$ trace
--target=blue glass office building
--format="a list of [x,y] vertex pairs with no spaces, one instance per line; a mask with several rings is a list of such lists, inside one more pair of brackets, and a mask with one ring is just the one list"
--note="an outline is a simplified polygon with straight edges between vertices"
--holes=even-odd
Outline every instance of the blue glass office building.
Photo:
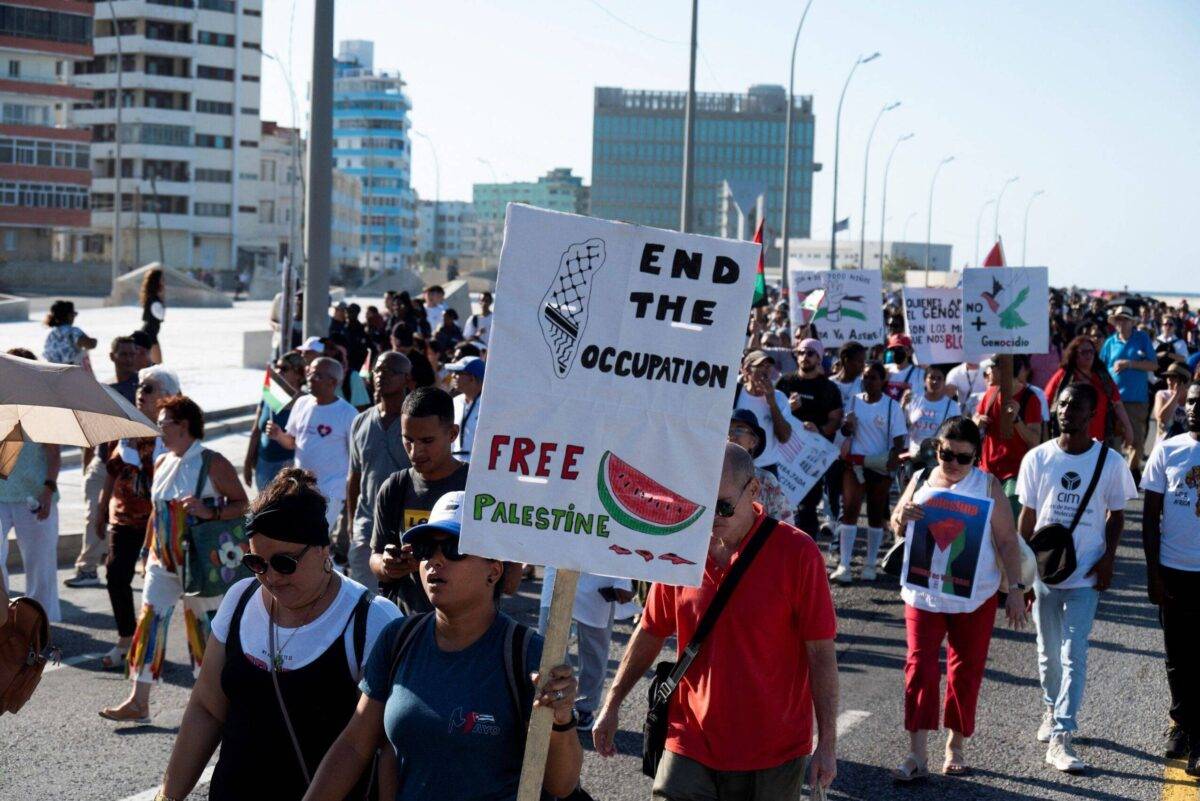
[[[671,229],[679,228],[682,185],[683,121],[686,93],[596,87],[594,101],[591,215]],[[752,86],[747,93],[701,93],[697,94],[693,231],[718,236],[721,232],[721,195],[724,180],[733,185],[762,187],[765,193],[766,242],[773,243],[780,233],[787,95],[783,86]],[[810,237],[812,198],[814,121],[811,96],[798,96],[794,98],[792,180],[789,214],[789,237]]]
[[370,270],[397,269],[408,264],[416,253],[417,218],[415,197],[410,185],[411,154],[408,113],[411,107],[399,73],[374,72],[373,67],[373,44],[368,41],[346,41],[341,43],[335,66],[333,125],[333,167],[358,179],[362,188],[361,207],[361,239],[359,267]]

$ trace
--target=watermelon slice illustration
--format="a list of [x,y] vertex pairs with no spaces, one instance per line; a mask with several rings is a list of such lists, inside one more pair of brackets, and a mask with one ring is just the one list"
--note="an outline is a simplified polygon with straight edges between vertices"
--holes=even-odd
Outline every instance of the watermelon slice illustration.
[[934,539],[938,549],[945,550],[960,536],[965,528],[965,523],[962,519],[947,518],[929,524],[929,530]]
[[606,451],[601,459],[597,480],[597,489],[600,500],[611,517],[626,528],[649,535],[667,535],[683,530],[700,518],[705,508],[665,487],[622,460],[610,451]]

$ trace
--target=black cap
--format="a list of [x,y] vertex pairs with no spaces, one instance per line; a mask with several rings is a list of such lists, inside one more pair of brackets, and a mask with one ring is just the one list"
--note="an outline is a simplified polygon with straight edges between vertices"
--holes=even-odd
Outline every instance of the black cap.
[[748,426],[754,433],[759,441],[751,453],[752,457],[757,458],[761,455],[765,448],[766,442],[766,433],[759,423],[757,417],[750,409],[734,409],[731,416],[731,422],[736,422]]
[[152,349],[153,341],[149,334],[143,330],[139,329],[134,331],[129,337],[135,345],[146,350]]

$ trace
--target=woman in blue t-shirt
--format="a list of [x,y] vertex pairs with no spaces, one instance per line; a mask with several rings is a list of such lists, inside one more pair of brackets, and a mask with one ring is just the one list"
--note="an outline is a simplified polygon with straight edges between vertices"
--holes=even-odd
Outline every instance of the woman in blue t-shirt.
[[398,801],[513,801],[517,796],[531,705],[549,707],[555,715],[543,781],[543,792],[560,798],[577,789],[582,757],[574,705],[577,683],[568,664],[554,668],[535,699],[538,677],[514,665],[536,666],[540,662],[543,640],[498,611],[496,604],[505,563],[458,552],[463,491],[443,495],[431,510],[428,523],[410,528],[403,536],[403,553],[420,563],[421,579],[435,612],[394,621],[382,632],[365,666],[357,710],[318,768],[304,801],[343,799],[378,748],[391,749],[396,758],[396,792],[381,784],[380,798],[394,797]]

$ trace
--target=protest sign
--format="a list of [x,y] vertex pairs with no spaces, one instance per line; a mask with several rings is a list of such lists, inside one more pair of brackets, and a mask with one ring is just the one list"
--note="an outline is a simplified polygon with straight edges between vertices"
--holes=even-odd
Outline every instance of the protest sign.
[[[854,340],[869,348],[883,342],[882,285],[881,272],[874,270],[839,270],[835,271],[790,271],[789,276],[793,325],[812,323],[818,338],[826,348],[835,348]],[[815,311],[805,301],[820,289],[822,293]]]
[[497,305],[467,489],[462,536],[463,551],[500,559],[680,585],[698,585],[703,571],[754,280],[757,244],[678,233],[513,205],[509,205],[497,282]]
[[787,442],[778,444],[778,454],[777,473],[780,484],[791,506],[799,505],[817,482],[821,480],[838,456],[838,448],[822,435],[798,425],[793,427],[791,437]]
[[1049,352],[1049,300],[1048,269],[1044,267],[997,267],[965,270],[963,278],[962,291],[963,303],[964,349],[970,359],[993,354],[1044,354]]
[[976,579],[992,505],[991,498],[982,499],[944,491],[932,491],[920,503],[925,515],[919,520],[910,522],[907,529],[905,561],[901,584],[921,591],[951,597],[968,599],[973,597],[977,588]]
[[923,365],[964,362],[962,315],[962,292],[958,289],[905,287],[903,291],[906,331],[912,340],[916,361]]

